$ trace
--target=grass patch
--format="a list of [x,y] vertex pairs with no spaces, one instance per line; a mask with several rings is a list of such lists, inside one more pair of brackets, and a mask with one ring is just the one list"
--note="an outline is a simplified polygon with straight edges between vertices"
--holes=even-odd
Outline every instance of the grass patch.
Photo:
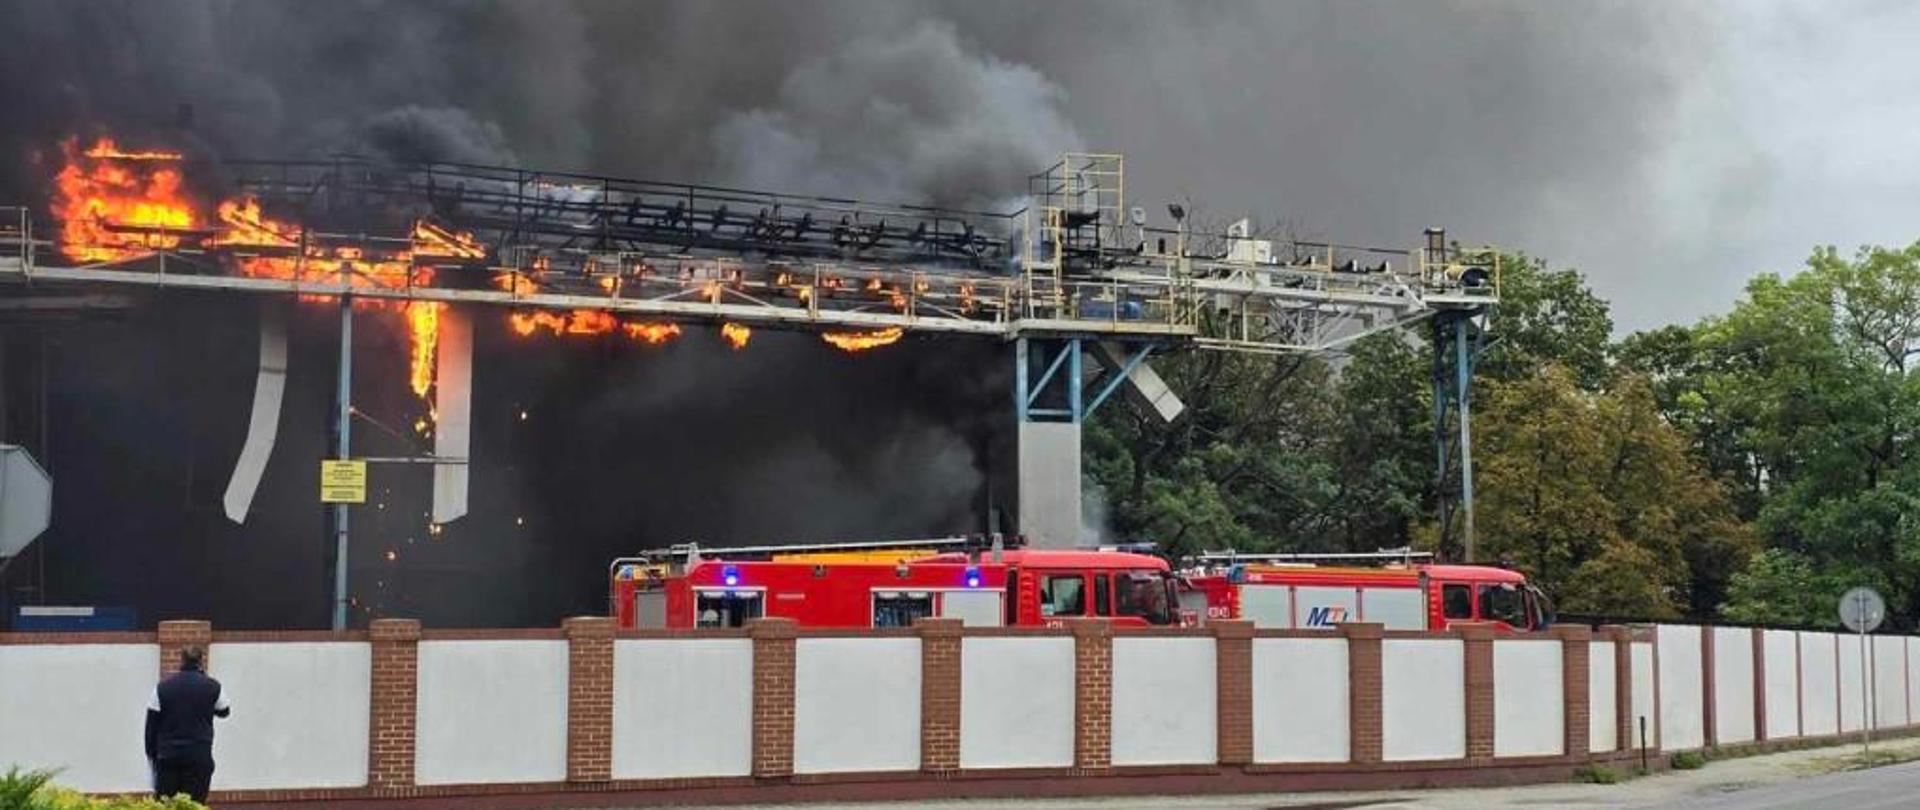
[[1857,751],[1843,755],[1818,758],[1809,763],[1809,769],[1817,773],[1830,773],[1862,770],[1905,763],[1920,760],[1920,747],[1907,746],[1874,748],[1866,752]]
[[1609,785],[1621,781],[1622,776],[1619,772],[1607,767],[1595,765],[1589,765],[1575,769],[1573,775],[1574,781],[1582,783]]
[[1698,752],[1684,751],[1673,754],[1670,761],[1671,767],[1675,770],[1694,770],[1704,767],[1708,761],[1704,755]]

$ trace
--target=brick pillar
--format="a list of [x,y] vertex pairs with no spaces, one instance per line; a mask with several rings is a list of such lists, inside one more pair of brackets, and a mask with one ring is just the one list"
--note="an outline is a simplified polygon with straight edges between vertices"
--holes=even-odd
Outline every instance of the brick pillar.
[[1337,625],[1338,631],[1348,642],[1350,760],[1356,763],[1380,763],[1383,757],[1382,656],[1384,625],[1376,623],[1343,623]]
[[1616,738],[1616,750],[1628,750],[1637,747],[1637,731],[1634,720],[1633,701],[1632,633],[1629,628],[1617,625],[1608,625],[1600,629],[1601,635],[1612,641],[1614,654],[1614,690]]
[[1713,627],[1699,627],[1701,634],[1701,641],[1703,721],[1704,746],[1710,748],[1717,746],[1717,722],[1714,641]]
[[1253,671],[1252,648],[1254,624],[1245,620],[1220,620],[1207,623],[1215,638],[1216,654],[1217,748],[1218,760],[1221,765],[1246,765],[1253,761]]
[[753,650],[752,674],[753,682],[752,713],[752,775],[762,778],[779,778],[793,774],[793,750],[795,695],[795,654],[797,626],[793,620],[781,618],[762,618],[748,621],[747,627]]
[[198,645],[206,656],[203,665],[204,671],[211,672],[210,646],[212,642],[212,631],[210,622],[198,620],[174,620],[159,622],[157,629],[158,644],[160,649],[159,674],[162,679],[180,671],[180,649],[190,645]]
[[953,771],[960,769],[963,622],[956,618],[921,618],[914,622],[921,641],[921,771],[933,773]]
[[1576,624],[1555,624],[1550,633],[1561,641],[1563,676],[1563,755],[1585,759],[1590,752],[1591,693],[1590,670],[1591,648],[1593,633],[1589,626]]
[[1097,770],[1109,768],[1111,764],[1111,746],[1112,626],[1104,621],[1076,621],[1069,623],[1075,642],[1076,678],[1075,721],[1075,767],[1084,770]]
[[613,644],[615,624],[611,617],[569,617],[562,624],[568,645],[567,782],[603,782],[612,779],[611,743],[613,719]]
[[1753,681],[1752,694],[1754,698],[1754,732],[1756,741],[1764,742],[1770,738],[1767,732],[1767,698],[1765,642],[1764,629],[1754,627],[1751,631],[1752,639],[1752,661]]
[[370,746],[369,785],[375,788],[393,788],[408,787],[414,784],[417,690],[417,648],[421,633],[420,622],[409,619],[376,619],[368,626],[371,645],[371,702],[370,727],[373,736]]
[[1468,760],[1485,761],[1494,758],[1495,715],[1494,708],[1493,634],[1487,626],[1466,626],[1461,629],[1464,645],[1465,718],[1466,756]]

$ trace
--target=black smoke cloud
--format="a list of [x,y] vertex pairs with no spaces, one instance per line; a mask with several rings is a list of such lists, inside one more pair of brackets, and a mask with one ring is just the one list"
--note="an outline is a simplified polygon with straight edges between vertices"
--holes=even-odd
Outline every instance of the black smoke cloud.
[[[962,206],[1004,206],[1058,151],[1086,147],[1126,152],[1132,199],[1149,205],[1186,197],[1363,241],[1404,241],[1425,225],[1444,224],[1473,239],[1571,227],[1544,221],[1578,193],[1627,208],[1670,121],[1678,81],[1710,42],[1677,40],[1688,11],[1668,4],[899,2],[181,2],[0,0],[0,193],[39,204],[61,138],[113,132],[134,143],[177,144],[207,158],[306,157],[344,151],[395,158],[470,161]],[[601,565],[617,552],[687,540],[725,543],[924,534],[978,529],[988,504],[1008,501],[1008,356],[1000,344],[922,338],[864,357],[843,357],[802,334],[763,334],[737,355],[700,333],[664,349],[508,338],[494,313],[480,313],[473,514],[436,537],[424,534],[425,483],[397,473],[356,528],[355,591],[380,611],[418,615],[436,624],[537,623],[601,607]],[[47,336],[56,366],[50,435],[61,500],[49,544],[59,600],[138,603],[148,619],[196,613],[235,627],[322,624],[326,553],[310,462],[324,453],[332,320],[301,312],[281,446],[248,527],[229,527],[217,518],[219,488],[244,431],[256,302],[170,296],[118,323],[11,327],[13,345]],[[365,315],[356,403],[403,428],[412,404],[402,392],[399,337],[386,318]],[[406,452],[403,441],[363,426],[364,452]]]

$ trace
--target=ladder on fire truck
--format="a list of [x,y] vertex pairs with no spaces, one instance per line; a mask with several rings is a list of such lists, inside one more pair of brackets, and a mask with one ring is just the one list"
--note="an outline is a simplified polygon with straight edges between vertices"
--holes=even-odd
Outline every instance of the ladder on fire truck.
[[703,548],[692,542],[641,552],[633,556],[616,558],[610,565],[610,571],[616,575],[624,566],[633,570],[668,567],[683,569],[707,557],[731,561],[843,562],[895,562],[953,552],[989,553],[1024,547],[1025,537],[993,533],[914,539],[875,541],[856,541]]
[[1409,565],[1434,563],[1434,553],[1425,551],[1416,551],[1409,547],[1383,549],[1373,552],[1331,552],[1244,553],[1231,550],[1203,552],[1187,558],[1186,562],[1191,566],[1206,568],[1213,567],[1223,568],[1243,564],[1261,564],[1291,566],[1311,566],[1327,563],[1343,565]]

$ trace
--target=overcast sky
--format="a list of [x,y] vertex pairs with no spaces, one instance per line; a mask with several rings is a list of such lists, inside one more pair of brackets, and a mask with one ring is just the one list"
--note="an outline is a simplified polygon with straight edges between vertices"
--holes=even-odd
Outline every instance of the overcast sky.
[[1907,2],[1475,3],[1201,6],[1175,21],[1144,13],[1133,20],[1159,29],[1116,54],[1077,42],[1070,59],[1039,42],[1012,43],[1065,88],[1067,113],[1091,146],[1126,150],[1136,188],[1147,194],[1195,194],[1214,204],[1278,216],[1336,239],[1408,243],[1424,225],[1444,225],[1462,240],[1495,242],[1581,269],[1613,306],[1621,332],[1723,312],[1758,271],[1795,271],[1815,245],[1908,244],[1920,236],[1920,4]]

